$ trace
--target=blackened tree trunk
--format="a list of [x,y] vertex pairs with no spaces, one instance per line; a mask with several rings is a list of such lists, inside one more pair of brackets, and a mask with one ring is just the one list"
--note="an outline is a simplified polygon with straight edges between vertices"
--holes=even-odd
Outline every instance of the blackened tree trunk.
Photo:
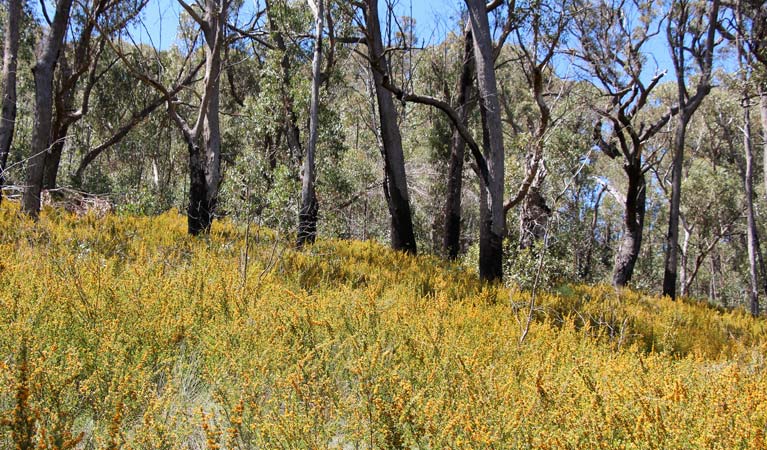
[[192,235],[198,235],[209,231],[213,220],[213,215],[209,203],[209,196],[204,157],[204,152],[196,144],[188,142],[190,187],[189,190],[189,203],[187,211],[187,217],[188,233]]
[[628,178],[628,187],[624,207],[623,234],[615,261],[613,276],[613,284],[617,286],[624,286],[631,280],[636,262],[638,258],[641,247],[646,206],[646,186],[645,175],[638,164],[623,166]]
[[397,111],[394,104],[391,92],[384,87],[388,78],[388,70],[381,35],[377,0],[368,0],[365,4],[365,13],[368,55],[370,59],[380,121],[380,130],[384,153],[384,168],[386,177],[384,188],[391,218],[391,242],[392,248],[413,254],[417,251],[413,225],[405,167],[401,136],[397,118]]
[[491,34],[485,4],[483,0],[465,0],[468,7],[473,38],[480,103],[483,120],[484,150],[488,171],[488,184],[480,210],[480,259],[479,264],[480,278],[489,281],[502,280],[502,264],[503,254],[502,245],[505,223],[505,218],[503,198],[504,192],[504,149],[500,105],[498,96]]
[[168,103],[170,116],[181,130],[188,147],[190,181],[188,215],[188,233],[194,235],[209,233],[215,214],[221,180],[221,146],[219,116],[220,108],[220,81],[222,70],[222,49],[225,37],[224,28],[226,24],[230,4],[229,0],[206,0],[202,6],[202,14],[196,9],[182,0],[177,1],[200,27],[204,36],[205,70],[203,93],[195,123],[192,128],[179,114],[171,94],[156,81],[149,79],[146,75],[142,75],[143,80],[163,92]]
[[53,99],[53,79],[58,56],[66,31],[72,4],[72,0],[58,0],[56,4],[56,12],[50,28],[40,42],[36,53],[37,57],[33,70],[35,89],[34,118],[31,143],[31,155],[28,164],[25,190],[22,199],[22,208],[24,212],[34,218],[38,217],[41,205],[41,191],[45,160],[51,141],[51,134]]
[[540,184],[536,182],[530,186],[526,195],[522,203],[522,210],[520,216],[520,238],[519,247],[524,249],[533,247],[535,243],[540,241],[544,238],[549,219],[552,213],[546,202],[540,190]]
[[310,124],[308,144],[304,160],[302,185],[301,206],[299,213],[298,239],[297,243],[300,248],[307,243],[313,243],[316,237],[317,227],[318,204],[315,189],[315,158],[318,134],[319,106],[319,90],[321,81],[322,61],[322,39],[324,11],[324,0],[308,0],[315,16],[315,44],[312,67],[312,81],[310,105]]
[[9,0],[5,26],[5,33],[4,54],[0,90],[2,101],[0,113],[0,201],[2,201],[2,188],[5,184],[6,176],[5,171],[14,133],[16,116],[16,77],[20,30],[19,32],[22,9],[21,0]]
[[[443,247],[449,259],[453,260],[457,258],[460,250],[461,224],[461,201],[463,174],[463,169],[466,144],[458,129],[454,127],[450,147],[451,151],[448,169],[447,194],[444,212],[445,225],[444,230]],[[473,104],[470,100],[475,70],[473,51],[473,38],[470,29],[466,29],[464,40],[464,49],[463,64],[459,84],[458,104],[460,119],[464,125],[468,127],[468,118]]]

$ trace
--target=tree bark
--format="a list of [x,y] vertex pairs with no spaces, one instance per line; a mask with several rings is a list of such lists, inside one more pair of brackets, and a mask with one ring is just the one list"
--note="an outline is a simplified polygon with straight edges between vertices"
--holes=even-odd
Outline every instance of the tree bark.
[[687,269],[689,257],[689,244],[691,236],[690,231],[685,228],[684,231],[684,238],[682,242],[680,258],[679,276],[681,283],[681,296],[685,297],[689,295],[688,289],[689,285],[687,282]]
[[22,199],[22,208],[25,213],[34,218],[38,217],[41,205],[41,191],[44,172],[45,159],[51,143],[51,134],[53,99],[53,78],[58,56],[66,31],[72,4],[72,0],[58,0],[56,6],[56,12],[50,28],[40,42],[36,53],[37,57],[33,70],[35,90],[34,118],[31,142],[31,155],[28,164],[25,190]]
[[401,136],[397,118],[397,111],[393,101],[391,92],[384,87],[388,78],[388,71],[386,67],[385,54],[382,42],[377,0],[368,0],[365,4],[365,11],[368,45],[368,50],[375,90],[380,121],[380,130],[384,153],[384,166],[386,178],[384,188],[391,218],[391,242],[392,248],[413,254],[417,253],[405,167]]
[[[762,133],[763,155],[763,163],[765,164],[763,167],[767,168],[767,81],[761,85],[759,89],[760,107],[760,113]],[[765,198],[767,198],[767,169],[763,169],[763,178],[765,190]]]
[[14,133],[17,107],[16,80],[21,17],[22,9],[21,0],[9,0],[5,26],[5,38],[1,85],[2,104],[0,112],[0,203],[2,199],[2,188],[5,184],[6,178],[5,171]]
[[310,125],[308,143],[304,160],[302,185],[301,206],[299,213],[299,219],[297,243],[298,247],[302,247],[307,243],[313,243],[316,237],[317,227],[318,204],[315,189],[315,157],[318,134],[319,106],[319,90],[321,81],[322,61],[322,39],[324,11],[324,0],[308,0],[315,14],[315,45],[312,66],[312,80],[310,106]]
[[[55,80],[54,99],[54,114],[52,126],[52,140],[50,149],[45,159],[42,189],[55,189],[58,170],[70,125],[76,121],[67,117],[74,109],[75,91],[79,77],[79,73],[75,75],[72,67],[67,59],[66,53],[64,48],[58,58],[58,73]],[[90,41],[89,35],[86,40]]]
[[545,234],[547,224],[552,211],[548,206],[545,199],[540,191],[539,183],[535,182],[529,187],[523,202],[522,210],[520,216],[520,240],[519,247],[523,249],[532,247],[537,242],[543,239]]
[[582,280],[589,280],[593,270],[593,253],[596,240],[596,232],[599,221],[599,209],[601,205],[603,195],[608,190],[606,185],[600,189],[594,202],[593,211],[588,241],[584,259],[585,262],[579,271],[579,274]]
[[[682,168],[684,160],[684,152],[686,129],[690,120],[704,98],[711,90],[710,82],[714,49],[716,42],[716,29],[719,18],[719,0],[713,0],[708,15],[708,22],[706,32],[694,28],[687,21],[691,14],[686,3],[679,7],[682,15],[674,33],[673,19],[669,19],[667,35],[671,48],[672,57],[677,79],[677,83],[679,114],[677,128],[674,139],[674,157],[672,177],[672,190],[666,247],[663,294],[676,299],[677,272],[679,244],[679,213],[681,194]],[[691,59],[696,60],[701,71],[694,94],[689,96],[686,84],[688,66],[685,56],[687,52],[691,53]],[[685,44],[688,33],[692,36],[694,45]],[[686,283],[683,276],[682,284]]]
[[190,183],[188,213],[188,233],[192,235],[205,234],[209,232],[215,215],[221,178],[221,147],[219,122],[220,94],[220,81],[222,70],[222,48],[225,37],[224,33],[230,2],[226,0],[206,0],[203,7],[202,15],[183,0],[176,0],[200,27],[204,36],[205,70],[203,93],[195,123],[192,127],[180,116],[175,106],[175,101],[171,93],[158,82],[140,74],[141,79],[161,91],[166,98],[170,115],[181,131],[188,146]]
[[[460,251],[461,221],[461,201],[465,148],[466,144],[458,129],[454,127],[451,142],[451,149],[448,169],[447,194],[444,212],[445,225],[444,229],[443,248],[449,259],[453,260],[457,258]],[[473,51],[473,38],[470,29],[467,29],[464,36],[464,49],[463,64],[459,82],[458,107],[460,111],[460,120],[468,127],[468,118],[473,105],[470,100],[475,69]]]
[[744,116],[743,134],[746,168],[744,176],[744,186],[746,206],[747,224],[747,243],[749,263],[750,287],[749,297],[751,314],[754,316],[759,316],[759,304],[758,293],[759,289],[758,280],[758,276],[757,255],[759,251],[759,240],[756,226],[756,222],[753,201],[753,157],[750,120],[750,108],[746,105],[743,112]]
[[504,192],[504,148],[501,117],[493,55],[492,39],[485,4],[483,0],[466,0],[469,12],[474,44],[474,52],[480,98],[480,106],[483,118],[484,152],[488,167],[488,185],[486,194],[480,209],[480,253],[479,270],[481,279],[490,281],[502,279],[502,262],[503,258],[502,241],[505,224],[503,196]]
[[681,194],[681,183],[683,174],[684,150],[687,126],[689,119],[685,111],[678,115],[677,125],[673,141],[673,150],[674,154],[672,176],[672,185],[667,240],[666,245],[665,266],[663,284],[663,294],[675,300],[676,295],[679,233],[679,217]]
[[213,217],[208,200],[209,196],[204,157],[204,152],[194,143],[187,142],[189,157],[189,175],[190,179],[189,198],[189,203],[187,211],[187,217],[188,233],[195,236],[209,231],[211,226]]
[[209,24],[205,32],[206,75],[211,77],[212,82],[207,85],[210,90],[209,104],[205,112],[205,119],[203,123],[202,139],[204,144],[205,166],[206,197],[209,220],[203,230],[208,233],[217,205],[220,185],[222,180],[221,171],[221,141],[219,116],[220,112],[220,80],[222,72],[222,50],[224,35],[224,28],[226,24],[228,3],[217,0],[206,0],[205,20]]
[[641,247],[646,204],[646,185],[645,176],[639,165],[625,165],[624,169],[628,177],[628,187],[624,207],[623,235],[615,260],[613,276],[613,284],[617,286],[624,286],[631,280]]

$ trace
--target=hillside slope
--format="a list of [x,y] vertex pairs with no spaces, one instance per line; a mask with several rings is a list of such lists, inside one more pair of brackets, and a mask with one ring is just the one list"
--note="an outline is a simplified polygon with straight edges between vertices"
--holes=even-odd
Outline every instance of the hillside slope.
[[530,294],[480,285],[474,274],[431,257],[411,258],[370,242],[322,241],[303,253],[293,252],[267,230],[252,230],[247,240],[233,224],[217,224],[210,238],[186,237],[183,218],[171,212],[156,218],[72,216],[48,210],[37,225],[19,217],[16,206],[5,201],[0,212],[0,448],[316,448],[764,448],[767,421],[766,322],[692,303],[672,302],[603,286],[574,286],[539,295],[528,336],[520,343]]

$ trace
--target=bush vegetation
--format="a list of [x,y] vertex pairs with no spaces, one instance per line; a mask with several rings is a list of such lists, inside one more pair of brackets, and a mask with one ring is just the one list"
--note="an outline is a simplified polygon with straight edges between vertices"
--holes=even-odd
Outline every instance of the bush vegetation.
[[[764,448],[767,417],[766,329],[764,320],[689,300],[675,302],[606,286],[543,286],[530,309],[530,292],[513,286],[483,285],[467,268],[432,257],[409,257],[372,242],[324,240],[299,253],[272,231],[217,221],[209,237],[188,237],[184,218],[174,211],[155,217],[85,215],[80,218],[49,208],[36,224],[20,215],[16,205],[4,201],[0,215],[0,448],[170,449],[297,448]],[[533,314],[528,335],[520,340],[530,310]]]

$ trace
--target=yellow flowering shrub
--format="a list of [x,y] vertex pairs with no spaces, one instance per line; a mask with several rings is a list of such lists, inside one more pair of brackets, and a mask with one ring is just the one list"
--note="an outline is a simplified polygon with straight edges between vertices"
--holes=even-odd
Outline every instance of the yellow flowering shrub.
[[767,420],[766,322],[737,311],[722,311],[691,301],[674,302],[605,286],[571,286],[537,296],[528,335],[521,341],[530,293],[498,286],[485,286],[463,268],[432,257],[408,257],[374,243],[324,240],[300,253],[267,229],[252,229],[249,236],[231,222],[216,223],[210,237],[187,237],[184,218],[174,211],[155,218],[75,216],[47,209],[37,224],[20,216],[16,205],[4,202],[0,210],[0,449],[50,449],[451,448],[681,448],[764,449]]

